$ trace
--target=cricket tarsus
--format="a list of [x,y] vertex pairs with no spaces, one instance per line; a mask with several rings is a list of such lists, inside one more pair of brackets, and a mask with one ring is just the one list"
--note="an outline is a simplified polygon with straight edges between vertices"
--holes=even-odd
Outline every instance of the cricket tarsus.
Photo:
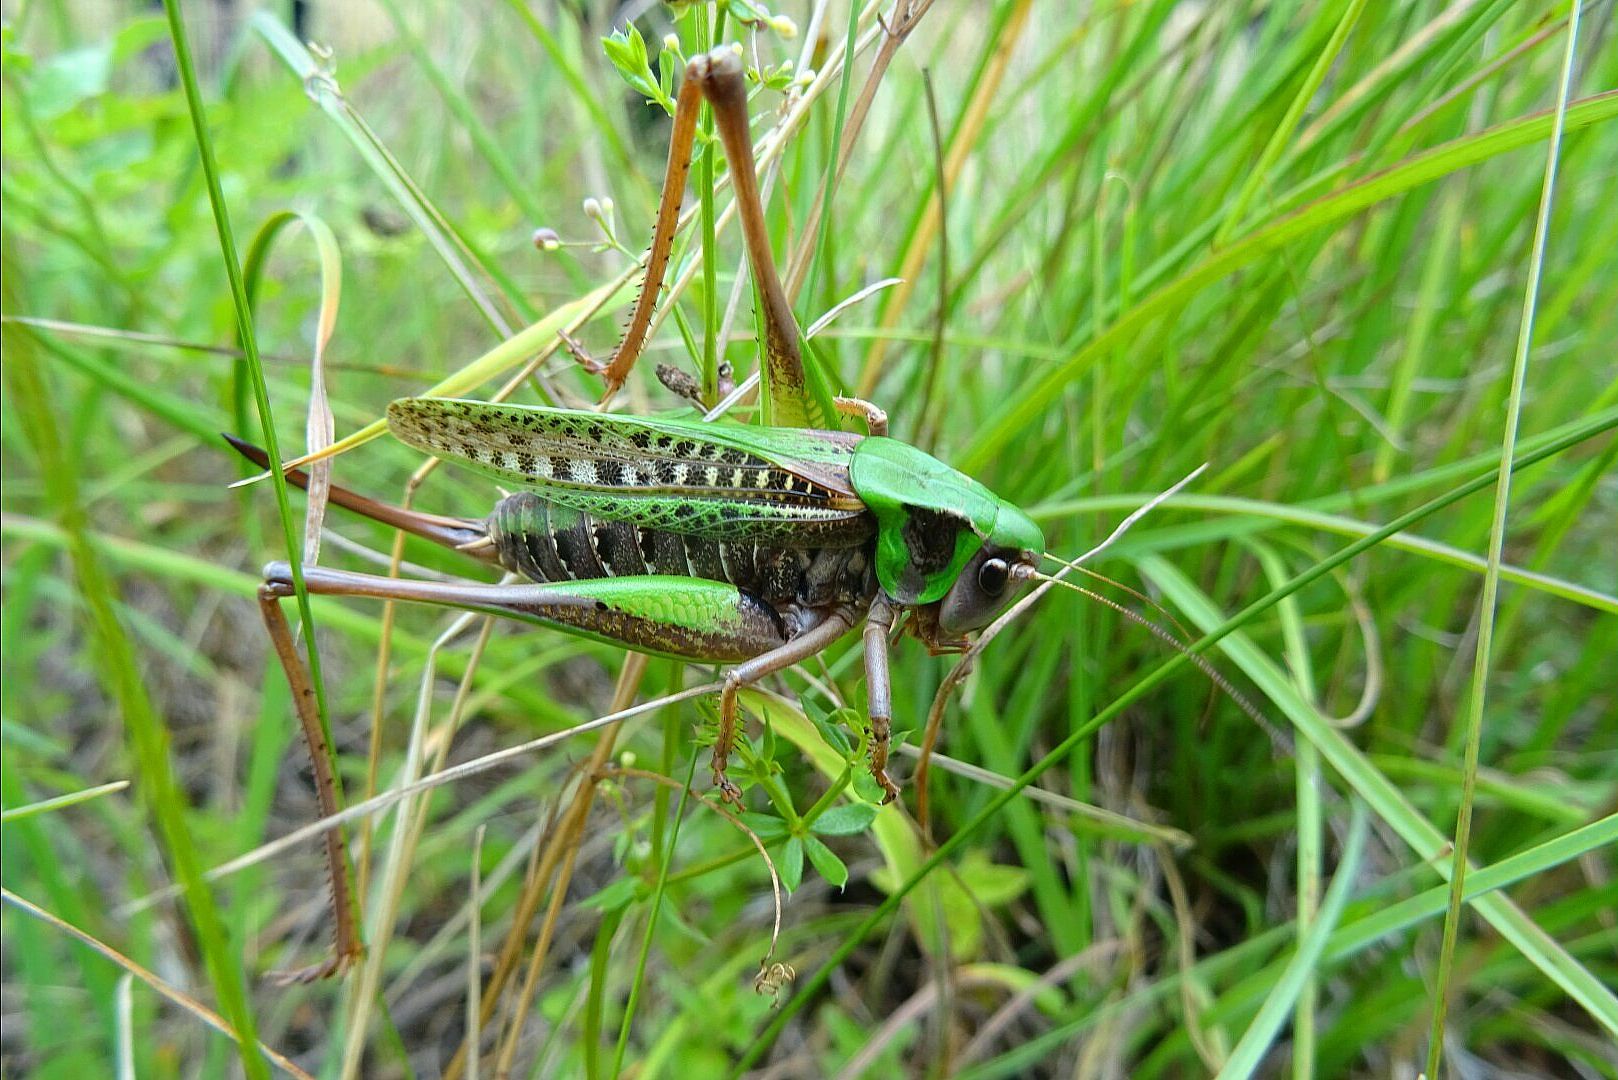
[[864,422],[869,434],[879,436],[886,436],[888,432],[888,417],[886,411],[873,403],[860,398],[839,396],[832,400],[839,414],[860,418]]
[[829,648],[854,625],[856,615],[853,606],[839,605],[827,614],[823,620],[779,646],[733,668],[726,674],[721,698],[720,723],[712,760],[713,782],[725,799],[738,807],[742,806],[742,791],[727,775],[728,756],[734,741],[738,708],[737,695],[741,689],[777,672],[782,671]]

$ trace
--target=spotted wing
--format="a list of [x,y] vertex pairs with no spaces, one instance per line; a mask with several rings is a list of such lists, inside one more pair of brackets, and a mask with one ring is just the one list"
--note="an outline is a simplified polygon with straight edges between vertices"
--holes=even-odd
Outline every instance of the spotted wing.
[[393,401],[387,412],[392,434],[415,448],[465,464],[505,482],[534,489],[552,501],[602,518],[721,541],[833,547],[859,543],[874,532],[874,520],[849,483],[848,468],[858,437],[844,433],[797,429],[773,429],[452,399],[414,398]]

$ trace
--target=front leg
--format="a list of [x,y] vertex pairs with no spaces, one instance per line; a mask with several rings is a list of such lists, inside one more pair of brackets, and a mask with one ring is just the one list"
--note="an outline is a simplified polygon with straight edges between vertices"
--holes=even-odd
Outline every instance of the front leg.
[[888,417],[885,411],[871,402],[860,398],[839,396],[833,399],[834,406],[839,414],[858,418],[864,421],[868,434],[875,436],[886,436],[888,432]]
[[778,647],[734,667],[726,674],[721,697],[719,728],[712,759],[712,780],[725,800],[741,806],[741,790],[727,775],[728,756],[734,745],[737,722],[739,690],[773,673],[784,670],[826,649],[853,627],[856,613],[846,608],[838,608],[831,612],[824,620]]
[[888,636],[892,629],[895,612],[892,602],[880,593],[871,605],[863,633],[868,696],[868,711],[871,731],[870,766],[874,778],[885,792],[883,804],[891,802],[901,793],[886,771],[891,735],[891,685],[888,660]]

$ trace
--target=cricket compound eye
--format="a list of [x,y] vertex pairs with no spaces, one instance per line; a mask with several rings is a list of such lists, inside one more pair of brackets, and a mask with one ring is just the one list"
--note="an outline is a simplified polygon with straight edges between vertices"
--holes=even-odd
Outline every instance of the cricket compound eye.
[[987,548],[978,552],[966,565],[939,605],[938,614],[939,627],[946,634],[957,635],[986,627],[1025,584],[1026,580],[1017,570],[1023,565],[1017,552],[1003,548]]
[[985,561],[979,569],[978,578],[979,587],[990,597],[998,597],[1004,592],[1010,576],[1010,567],[1004,559],[992,558]]

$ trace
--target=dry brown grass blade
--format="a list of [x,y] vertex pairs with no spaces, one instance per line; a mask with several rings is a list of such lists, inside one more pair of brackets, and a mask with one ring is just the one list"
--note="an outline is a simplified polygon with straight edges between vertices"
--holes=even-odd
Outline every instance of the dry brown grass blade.
[[[237,1035],[224,1018],[193,997],[176,988],[109,945],[5,888],[0,887],[0,898],[7,904],[79,941],[151,988],[161,996],[197,1018],[210,1027],[231,1039],[237,1039]],[[259,1049],[269,1061],[288,1074],[303,1080],[313,1080],[312,1076],[284,1055],[260,1042]]]
[[[988,121],[990,108],[1010,65],[1011,58],[1032,9],[1032,0],[1021,0],[1008,17],[1004,31],[998,35],[993,53],[947,150],[943,168],[946,186],[954,185]],[[896,276],[902,279],[888,300],[856,387],[856,396],[870,397],[880,374],[889,339],[886,332],[894,328],[904,313],[922,266],[941,227],[942,191],[935,190],[929,200],[914,238],[906,251]]]
[[[496,1065],[497,1075],[507,1075],[538,979],[543,967],[570,881],[580,838],[594,802],[596,774],[606,766],[615,746],[620,723],[614,723],[604,728],[588,762],[582,767],[571,805],[540,855],[534,874],[527,880],[500,957],[485,986],[480,1011],[480,1026],[486,1026],[492,1019],[506,985],[516,968],[528,927],[554,873],[557,881],[551,892],[551,902],[530,960],[518,1001],[509,1014],[514,1018],[500,1049]],[[623,711],[637,693],[646,668],[646,657],[629,653],[619,677],[611,712]],[[445,1080],[460,1080],[468,1060],[469,1038],[464,1040],[444,1072]]]

